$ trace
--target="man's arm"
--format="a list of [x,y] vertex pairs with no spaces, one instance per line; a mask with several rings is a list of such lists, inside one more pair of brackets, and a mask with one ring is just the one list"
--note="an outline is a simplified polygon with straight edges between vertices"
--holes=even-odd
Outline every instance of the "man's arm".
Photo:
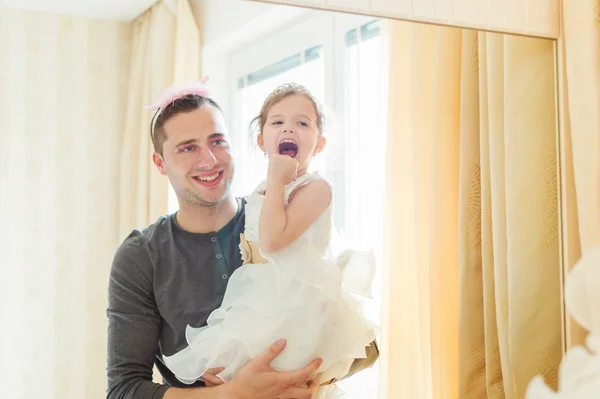
[[[339,380],[344,380],[349,378],[361,371],[365,370],[371,367],[375,364],[379,357],[379,349],[376,341],[372,341],[370,345],[365,348],[366,352],[366,357],[364,358],[355,359],[350,368],[348,374],[340,378]],[[333,379],[328,381],[322,382],[321,385],[329,385],[338,381],[337,379]]]
[[109,280],[108,329],[108,382],[107,399],[162,399],[168,387],[152,382],[152,371],[154,360],[158,350],[158,342],[160,330],[160,318],[154,298],[152,281],[153,267],[148,247],[143,237],[138,233],[132,233],[119,248],[114,258]]
[[224,387],[179,389],[152,382],[152,369],[157,352],[160,332],[160,318],[153,294],[152,276],[153,266],[146,243],[140,235],[133,233],[121,246],[115,256],[110,275],[108,316],[109,320],[108,335],[108,399],[222,399]]
[[164,399],[233,399],[233,398],[228,391],[228,386],[222,384],[221,386],[209,388],[196,388],[192,389],[176,388],[169,388],[164,396]]
[[376,341],[373,341],[370,345],[366,347],[366,358],[355,359],[353,363],[350,368],[349,373],[341,379],[346,379],[363,370],[367,369],[371,367],[375,364],[379,357],[379,348]]

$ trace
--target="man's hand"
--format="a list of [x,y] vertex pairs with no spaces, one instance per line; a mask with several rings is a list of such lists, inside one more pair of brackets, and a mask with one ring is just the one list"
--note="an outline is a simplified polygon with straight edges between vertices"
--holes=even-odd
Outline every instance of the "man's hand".
[[270,364],[285,348],[287,342],[283,340],[274,344],[263,354],[257,357],[240,370],[234,380],[227,384],[229,391],[228,398],[235,399],[312,399],[315,395],[319,385],[316,381],[312,380],[321,364],[321,359],[315,360],[300,370],[285,372],[275,372]]

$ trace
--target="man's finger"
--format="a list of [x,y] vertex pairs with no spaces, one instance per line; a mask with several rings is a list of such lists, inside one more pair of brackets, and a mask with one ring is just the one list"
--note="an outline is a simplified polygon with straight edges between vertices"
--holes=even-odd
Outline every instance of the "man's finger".
[[270,366],[270,364],[278,355],[282,353],[286,346],[287,342],[283,338],[270,346],[262,355],[258,356],[255,360],[265,366]]
[[[316,393],[320,386],[319,382],[316,380],[312,380],[308,382],[307,386],[309,391],[312,392],[313,396]],[[312,396],[311,397],[312,399]]]
[[322,363],[322,359],[315,359],[305,367],[301,369],[293,371],[281,373],[280,377],[284,379],[285,383],[289,385],[295,385],[300,384],[313,378]]
[[220,385],[224,383],[224,381],[220,378],[215,375],[207,374],[203,374],[203,379],[208,387],[212,387]]
[[206,370],[205,374],[215,375],[220,373],[226,369],[223,367],[217,367],[215,368],[211,368],[207,370]]

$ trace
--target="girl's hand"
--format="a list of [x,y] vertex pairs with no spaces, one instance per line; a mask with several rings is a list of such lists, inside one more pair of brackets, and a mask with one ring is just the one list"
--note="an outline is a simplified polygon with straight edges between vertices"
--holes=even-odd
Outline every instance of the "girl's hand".
[[297,178],[298,168],[298,163],[296,159],[290,157],[290,156],[274,153],[269,156],[269,163],[267,177],[267,182],[270,184],[275,183],[279,183],[285,186],[293,181]]

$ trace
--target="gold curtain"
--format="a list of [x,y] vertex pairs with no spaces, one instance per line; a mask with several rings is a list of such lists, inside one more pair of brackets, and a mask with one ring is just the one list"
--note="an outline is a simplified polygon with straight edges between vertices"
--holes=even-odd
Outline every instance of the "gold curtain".
[[[600,0],[563,1],[562,31],[563,35],[559,40],[559,79],[562,97],[558,99],[561,125],[561,140],[564,156],[562,160],[563,192],[564,201],[562,209],[565,268],[567,272],[578,261],[582,254],[600,244],[600,159],[599,154],[600,136]],[[570,318],[567,321],[567,342],[569,346],[583,344],[586,332]]]
[[562,352],[555,95],[554,48],[552,41],[401,22],[389,21],[389,102],[385,255],[384,318],[382,336],[382,398],[438,398],[442,399],[521,398],[531,377],[541,373],[553,385]]
[[188,0],[162,0],[133,22],[133,42],[131,48],[131,65],[127,89],[127,102],[124,134],[121,149],[121,173],[119,197],[119,235],[123,238],[130,233],[132,229],[146,226],[167,212],[168,196],[168,181],[156,171],[150,156],[153,151],[149,128],[153,113],[143,107],[154,102],[162,91],[175,84],[183,84],[195,81],[201,78],[200,59],[201,49],[199,32]]

